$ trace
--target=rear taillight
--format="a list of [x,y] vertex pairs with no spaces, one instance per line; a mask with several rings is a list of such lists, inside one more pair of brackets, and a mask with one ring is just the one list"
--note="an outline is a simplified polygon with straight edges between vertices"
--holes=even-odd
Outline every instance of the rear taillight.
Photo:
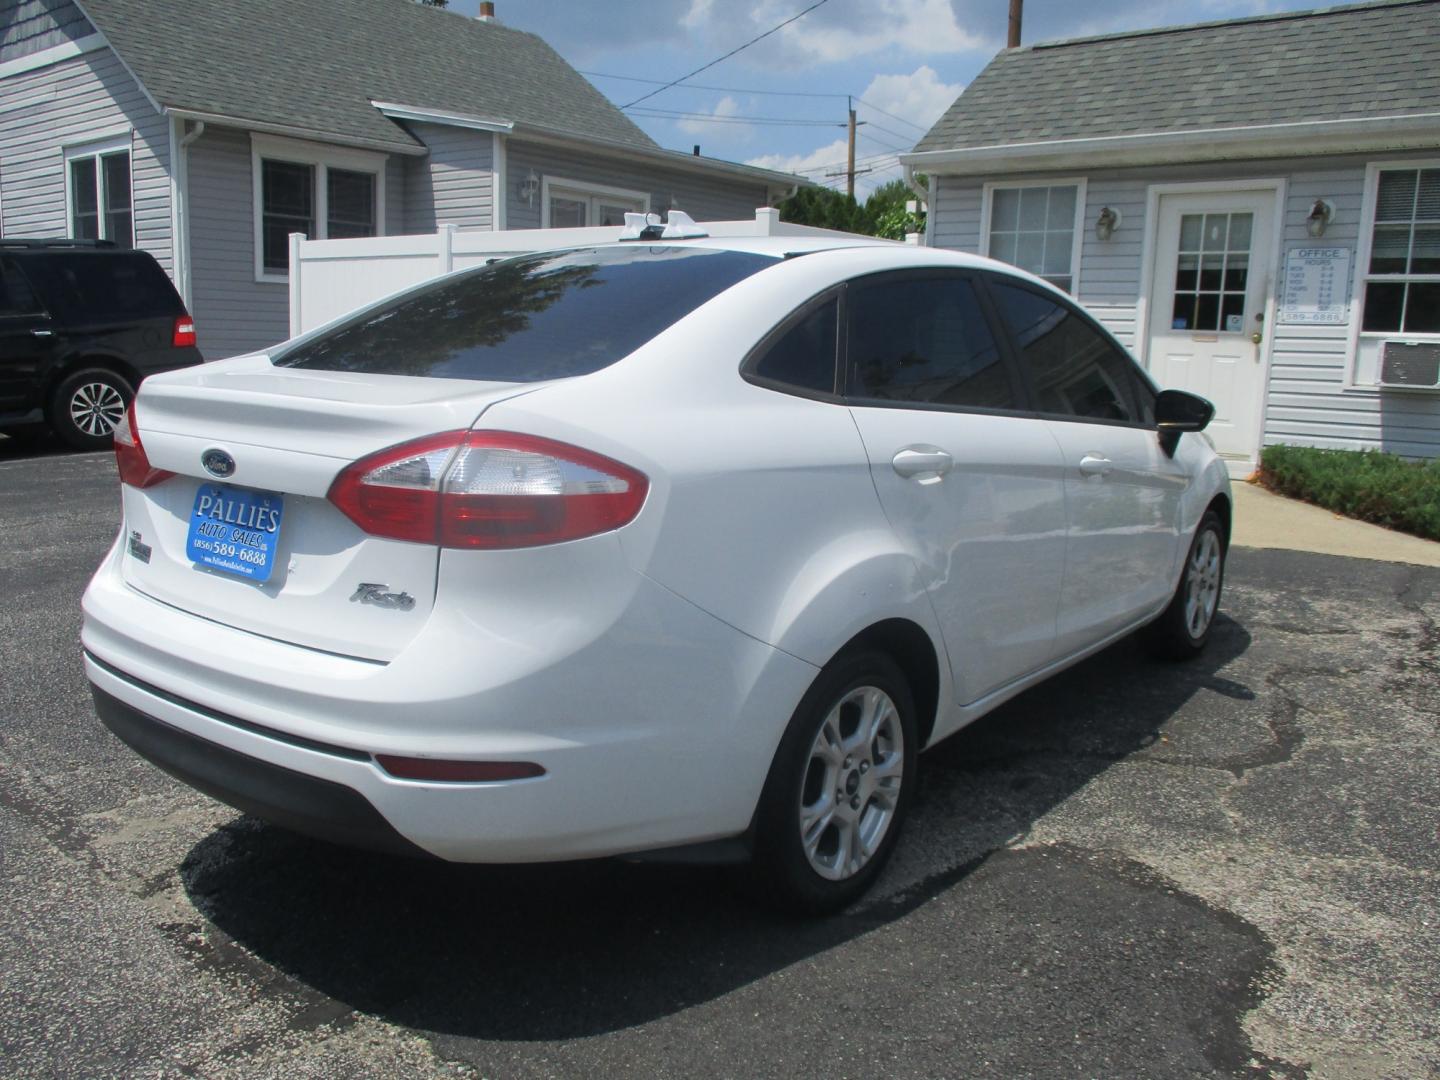
[[182,347],[194,347],[197,343],[195,325],[193,320],[189,315],[176,317],[173,328],[172,346],[177,348]]
[[355,462],[335,478],[328,499],[370,535],[468,549],[500,549],[536,546],[574,540],[619,528],[634,519],[645,499],[649,482],[643,474],[609,458],[563,443],[538,437],[498,431],[449,432],[401,444]]
[[132,401],[113,433],[113,443],[119,475],[122,482],[141,489],[150,487],[174,475],[172,472],[153,468],[149,462],[143,447],[135,417],[135,405]]

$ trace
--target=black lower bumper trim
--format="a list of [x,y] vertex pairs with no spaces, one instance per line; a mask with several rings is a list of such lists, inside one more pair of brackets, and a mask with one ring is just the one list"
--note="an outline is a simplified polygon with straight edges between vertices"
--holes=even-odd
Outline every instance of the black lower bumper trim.
[[180,781],[239,810],[296,832],[352,847],[431,859],[431,855],[399,834],[363,795],[347,786],[262,761],[186,732],[138,710],[91,684],[97,712],[107,728],[139,754]]

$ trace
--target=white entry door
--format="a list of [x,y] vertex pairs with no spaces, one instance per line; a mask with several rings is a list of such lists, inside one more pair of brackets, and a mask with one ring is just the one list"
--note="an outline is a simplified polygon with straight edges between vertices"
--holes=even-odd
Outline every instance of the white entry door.
[[1153,277],[1150,292],[1147,365],[1160,387],[1188,390],[1212,401],[1217,413],[1207,429],[1219,452],[1241,473],[1253,462],[1259,446],[1265,374],[1262,353],[1266,305],[1273,281],[1275,194],[1272,188],[1257,191],[1160,195]]

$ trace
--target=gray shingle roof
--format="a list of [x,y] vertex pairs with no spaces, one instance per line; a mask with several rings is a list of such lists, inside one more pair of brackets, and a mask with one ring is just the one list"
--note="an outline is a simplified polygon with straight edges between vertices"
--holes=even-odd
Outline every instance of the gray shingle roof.
[[1001,52],[914,148],[919,152],[1055,140],[1409,114],[1440,111],[1440,0],[1381,0],[1377,3],[1043,44]]
[[413,148],[415,139],[369,104],[374,100],[512,121],[517,124],[650,149],[656,144],[540,38],[532,34],[404,0],[81,0],[82,6],[144,86],[164,106],[261,122],[276,123],[348,139]]

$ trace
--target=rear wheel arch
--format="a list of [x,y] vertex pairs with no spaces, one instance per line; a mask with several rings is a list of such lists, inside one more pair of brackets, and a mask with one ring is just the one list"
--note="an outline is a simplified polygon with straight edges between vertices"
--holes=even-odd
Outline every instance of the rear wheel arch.
[[67,356],[52,366],[45,379],[43,400],[47,406],[59,384],[75,372],[86,369],[102,369],[117,375],[126,381],[133,392],[137,390],[142,377],[134,367],[119,357],[111,354],[86,351]]
[[918,749],[925,748],[935,728],[940,698],[940,660],[935,643],[925,629],[914,621],[903,618],[891,618],[871,625],[850,639],[836,654],[836,658],[853,653],[877,651],[886,654],[899,666],[909,685],[916,709]]

